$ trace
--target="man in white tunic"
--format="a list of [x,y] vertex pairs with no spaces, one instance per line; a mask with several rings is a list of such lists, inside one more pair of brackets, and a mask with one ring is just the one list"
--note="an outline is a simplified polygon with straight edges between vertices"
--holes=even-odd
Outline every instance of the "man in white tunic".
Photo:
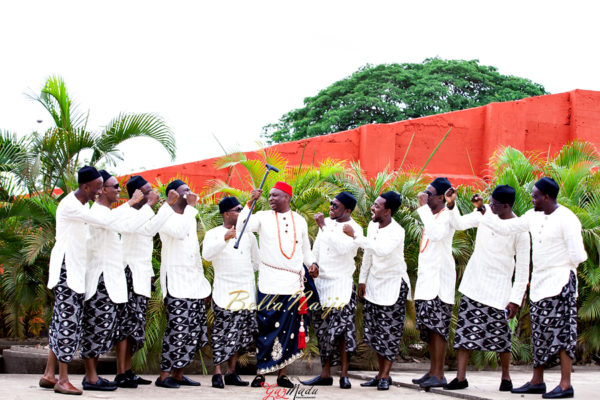
[[343,229],[346,234],[354,238],[355,242],[365,250],[359,278],[358,297],[365,300],[363,309],[364,321],[364,340],[377,354],[379,365],[379,371],[377,376],[362,384],[363,387],[375,387],[379,390],[388,390],[391,382],[389,375],[392,364],[398,355],[403,333],[406,310],[406,302],[410,297],[410,282],[404,257],[404,229],[392,218],[402,203],[401,197],[397,192],[390,191],[381,194],[375,201],[371,208],[372,220],[369,224],[366,237],[359,234],[349,225],[344,225]]
[[[56,213],[56,241],[51,253],[49,269],[48,287],[54,291],[55,303],[49,331],[49,356],[44,376],[39,380],[39,385],[44,388],[53,388],[55,392],[74,395],[81,395],[82,391],[74,387],[68,379],[68,366],[80,345],[86,285],[88,242],[85,240],[88,234],[88,224],[101,226],[112,223],[111,219],[99,218],[90,211],[89,202],[96,200],[102,190],[103,184],[102,176],[94,167],[84,166],[78,172],[79,189],[65,196],[58,205]],[[59,380],[54,379],[57,363],[59,368]],[[128,203],[121,207],[129,207]]]
[[317,236],[313,245],[313,253],[319,266],[319,278],[314,281],[320,301],[320,307],[314,314],[313,320],[318,340],[322,369],[321,374],[315,378],[301,382],[305,385],[333,385],[330,367],[341,364],[340,379],[340,388],[347,389],[352,387],[347,376],[350,355],[356,352],[357,347],[356,336],[356,328],[354,320],[356,308],[356,295],[353,289],[353,276],[355,269],[355,263],[354,259],[357,255],[358,245],[354,240],[343,232],[343,226],[348,223],[358,235],[363,235],[362,229],[350,216],[356,205],[356,200],[350,192],[342,191],[331,202],[328,219],[321,213],[317,213],[314,218],[319,228]]
[[204,274],[197,234],[196,209],[197,194],[193,193],[185,182],[177,179],[168,184],[166,190],[167,196],[172,189],[177,191],[179,195],[177,202],[172,206],[174,213],[164,224],[159,231],[162,244],[160,283],[167,314],[167,327],[164,334],[161,359],[160,375],[155,382],[156,386],[167,388],[178,388],[182,385],[199,387],[200,383],[183,376],[183,369],[192,362],[196,351],[208,343],[205,301],[211,293],[211,286]]
[[[260,211],[250,217],[248,203],[238,218],[237,231],[240,232],[245,221],[249,218],[245,234],[256,231],[259,236],[259,250],[260,258],[258,282],[258,304],[257,315],[259,332],[257,339],[257,375],[250,386],[259,388],[265,381],[264,374],[279,371],[277,381],[279,387],[292,388],[293,384],[285,374],[285,367],[300,357],[305,346],[305,330],[298,305],[304,303],[301,298],[304,288],[304,265],[308,266],[309,275],[314,278],[318,276],[318,266],[311,250],[307,224],[304,218],[290,209],[290,204],[293,192],[289,183],[277,182],[269,193],[269,200],[270,211]],[[251,192],[251,202],[260,198],[262,190],[256,189]]]
[[[104,184],[96,202],[91,206],[90,213],[100,220],[105,221],[105,225],[101,226],[90,225],[89,229],[88,244],[88,267],[85,278],[86,285],[85,302],[83,315],[81,347],[80,356],[85,362],[85,376],[82,382],[84,390],[90,390],[111,391],[117,388],[115,383],[98,376],[96,369],[99,356],[111,350],[114,344],[116,328],[118,305],[127,303],[127,288],[125,274],[122,262],[122,251],[121,240],[118,233],[128,228],[132,221],[128,218],[131,206],[142,200],[143,196],[140,191],[129,202],[118,208],[111,210],[111,206],[118,201],[120,191],[118,181],[105,170],[100,170]],[[141,225],[142,221],[137,221],[137,226]]]
[[[457,351],[458,370],[457,377],[443,388],[450,390],[465,389],[468,385],[466,371],[470,350],[491,351],[499,353],[502,369],[500,391],[509,391],[513,388],[509,372],[511,349],[511,331],[507,321],[514,317],[522,303],[529,277],[530,245],[530,238],[527,232],[506,236],[496,234],[489,227],[479,225],[483,214],[479,210],[487,209],[479,195],[475,195],[471,200],[478,210],[461,217],[457,213],[451,213],[454,226],[458,231],[478,227],[474,251],[465,269],[459,289],[462,294],[457,322],[454,347]],[[516,218],[512,210],[516,195],[515,189],[507,185],[500,185],[495,188],[491,196],[489,208],[498,218],[504,220]],[[456,198],[455,191],[446,198],[448,206],[453,206]]]
[[[530,312],[532,327],[532,344],[534,367],[532,379],[523,386],[513,389],[512,393],[543,393],[543,398],[566,398],[575,396],[570,377],[577,336],[577,278],[576,274],[578,265],[586,260],[587,256],[583,242],[580,222],[575,214],[567,208],[557,203],[559,186],[552,178],[544,177],[536,182],[531,193],[533,208],[519,218],[504,220],[493,219],[486,213],[481,223],[500,234],[511,234],[530,231],[532,239],[532,255],[533,267],[530,288]],[[551,392],[546,393],[546,386],[543,379],[544,365],[557,356],[561,359],[561,381]]]
[[452,211],[445,207],[445,192],[452,187],[447,178],[438,177],[428,186],[424,192],[418,194],[419,207],[417,211],[424,225],[418,260],[418,269],[415,293],[415,302],[417,325],[422,340],[428,343],[430,356],[430,370],[422,377],[412,381],[424,388],[433,387],[441,387],[447,383],[444,374],[444,361],[455,294],[455,284],[456,278],[455,263],[452,253],[452,242],[455,230],[452,225],[450,215]]
[[[212,295],[214,319],[212,330],[212,353],[215,372],[212,378],[212,387],[224,389],[224,385],[246,386],[250,383],[241,380],[235,369],[238,356],[248,351],[254,342],[258,330],[255,310],[244,309],[234,300],[241,296],[249,302],[256,303],[256,287],[255,272],[258,268],[258,248],[255,236],[251,234],[245,235],[241,238],[238,248],[234,248],[236,233],[236,223],[242,207],[236,197],[225,197],[219,203],[219,210],[223,219],[223,224],[206,232],[203,242],[202,254],[205,260],[212,262],[214,272],[213,291]],[[223,383],[220,363],[228,362],[228,372]]]
[[133,220],[132,225],[138,225],[137,221],[141,219],[143,225],[134,231],[121,231],[123,262],[127,281],[128,301],[119,306],[117,318],[116,348],[117,358],[117,374],[114,380],[118,387],[135,388],[140,384],[145,385],[153,383],[136,375],[132,369],[132,357],[135,352],[143,347],[145,340],[146,310],[148,301],[151,295],[151,283],[155,273],[152,266],[153,238],[165,222],[174,212],[172,208],[179,196],[176,190],[170,191],[167,200],[154,215],[152,208],[159,200],[159,195],[142,176],[137,175],[130,178],[126,185],[129,198],[138,189],[143,193],[144,199],[130,209]]

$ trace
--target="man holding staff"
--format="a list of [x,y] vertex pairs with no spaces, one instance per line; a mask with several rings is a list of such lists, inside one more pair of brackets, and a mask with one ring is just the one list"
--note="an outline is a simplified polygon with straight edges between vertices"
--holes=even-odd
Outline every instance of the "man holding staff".
[[[258,304],[257,375],[250,386],[259,388],[265,380],[264,374],[278,371],[277,385],[281,387],[292,388],[293,384],[285,374],[285,367],[300,357],[305,346],[305,330],[300,312],[298,306],[305,306],[305,302],[301,299],[304,287],[304,264],[309,266],[308,271],[312,277],[318,277],[318,267],[310,246],[307,224],[304,218],[291,210],[290,204],[293,193],[291,185],[278,181],[269,192],[269,211],[260,211],[251,216],[248,203],[241,212],[237,222],[237,230],[241,232],[243,224],[247,219],[246,233],[255,232],[259,234],[259,251]],[[260,198],[263,189],[254,189],[251,194],[250,203]]]

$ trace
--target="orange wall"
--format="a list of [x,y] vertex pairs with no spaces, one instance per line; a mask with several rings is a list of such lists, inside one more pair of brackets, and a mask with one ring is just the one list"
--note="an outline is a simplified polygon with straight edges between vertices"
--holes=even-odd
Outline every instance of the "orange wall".
[[[414,137],[403,167],[421,168],[448,129],[452,126],[452,131],[428,165],[426,171],[430,176],[445,175],[456,183],[472,183],[489,175],[488,160],[499,146],[511,146],[523,151],[533,151],[545,154],[549,151],[553,154],[569,141],[576,139],[588,141],[600,147],[600,91],[573,90],[565,93],[534,97],[516,101],[490,104],[481,107],[387,124],[373,124],[342,132],[271,146],[287,159],[291,166],[299,166],[304,146],[304,165],[310,164],[314,157],[315,163],[329,158],[341,160],[358,161],[369,176],[373,176],[389,165],[394,169],[399,168],[410,141]],[[225,179],[227,171],[214,169],[214,158],[141,172],[146,179],[155,183],[157,178],[164,184],[176,176],[184,176],[195,190],[202,190],[213,179]],[[247,152],[248,158],[257,158],[255,153]],[[231,183],[235,186],[240,186],[236,177]]]

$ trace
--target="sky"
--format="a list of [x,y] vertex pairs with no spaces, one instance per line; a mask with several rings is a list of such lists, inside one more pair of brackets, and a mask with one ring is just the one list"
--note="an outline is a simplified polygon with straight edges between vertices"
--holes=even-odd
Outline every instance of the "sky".
[[174,132],[177,143],[177,159],[173,162],[161,146],[149,139],[135,139],[120,146],[125,158],[112,172],[121,174],[224,155],[221,143],[227,151],[256,149],[260,146],[262,127],[279,119],[286,112],[303,106],[303,99],[349,75],[365,64],[420,62],[432,56],[447,59],[479,59],[481,64],[496,66],[501,74],[520,76],[541,84],[552,94],[578,89],[600,90],[600,54],[598,50],[600,3],[593,1],[356,1],[352,0],[254,1],[64,1],[20,1],[0,2],[0,129],[23,136],[35,130],[41,132],[51,126],[51,119],[40,105],[27,98],[26,93],[39,93],[48,75],[61,75],[80,109],[89,112],[88,129],[99,130],[121,112],[153,112],[162,116]]

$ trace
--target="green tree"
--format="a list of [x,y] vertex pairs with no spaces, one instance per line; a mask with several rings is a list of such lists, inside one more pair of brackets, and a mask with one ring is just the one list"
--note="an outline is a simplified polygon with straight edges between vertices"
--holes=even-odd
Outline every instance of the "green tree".
[[495,67],[480,65],[478,60],[444,60],[437,58],[430,58],[421,63],[366,65],[348,77],[334,83],[321,91],[316,96],[304,98],[304,107],[293,110],[285,114],[277,122],[263,126],[263,136],[271,143],[278,143],[342,131],[373,123],[388,123],[485,105],[492,102],[512,101],[528,97],[546,94],[544,87],[527,79],[499,74]]

